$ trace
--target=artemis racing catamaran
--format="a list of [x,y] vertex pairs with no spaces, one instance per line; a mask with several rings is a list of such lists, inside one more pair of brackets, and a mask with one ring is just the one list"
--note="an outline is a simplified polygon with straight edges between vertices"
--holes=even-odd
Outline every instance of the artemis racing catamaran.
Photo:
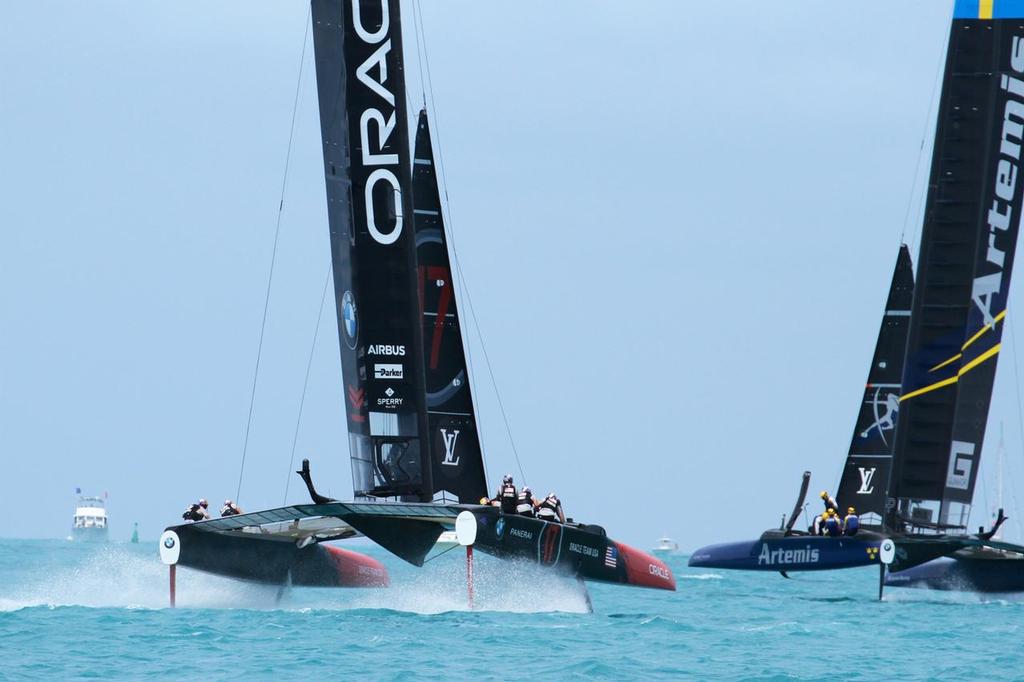
[[[339,502],[317,494],[306,461],[301,472],[314,503],[171,527],[164,534],[165,561],[229,576],[277,582],[298,580],[295,558],[327,541],[362,534],[413,565],[421,565],[442,532],[453,529],[459,512],[471,512],[477,527],[475,548],[498,556],[527,560],[587,580],[675,590],[675,577],[661,560],[608,538],[602,527],[501,514],[498,508],[479,504],[488,491],[463,345],[426,113],[420,113],[414,155],[410,159],[399,0],[312,0],[312,18],[335,294],[355,502]],[[336,570],[316,573],[329,583],[370,571],[356,557],[340,555],[331,547],[331,555],[316,558],[330,560]]]
[[[881,532],[894,542],[885,584],[1003,591],[1024,589],[1024,547],[992,540],[1004,517],[1001,510],[993,528],[970,534],[968,525],[996,369],[1022,207],[1019,173],[1024,132],[1024,3],[1020,0],[956,0],[948,47],[918,265],[918,279],[914,289],[897,403],[892,402],[895,431],[891,456],[855,463],[852,451],[843,480],[859,478],[872,514],[881,514]],[[693,554],[697,565],[721,565],[722,550],[712,547]],[[788,570],[827,568],[819,555],[813,566],[802,563]],[[766,568],[749,560],[739,568]],[[852,503],[841,488],[840,505]],[[954,560],[928,564],[939,557],[950,557]]]

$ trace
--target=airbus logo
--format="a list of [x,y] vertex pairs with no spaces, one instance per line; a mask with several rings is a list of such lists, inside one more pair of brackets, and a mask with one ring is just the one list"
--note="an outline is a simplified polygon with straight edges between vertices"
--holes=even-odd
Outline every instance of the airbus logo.
[[400,357],[406,355],[406,349],[405,345],[376,344],[368,346],[367,353],[369,355],[384,356],[396,356]]

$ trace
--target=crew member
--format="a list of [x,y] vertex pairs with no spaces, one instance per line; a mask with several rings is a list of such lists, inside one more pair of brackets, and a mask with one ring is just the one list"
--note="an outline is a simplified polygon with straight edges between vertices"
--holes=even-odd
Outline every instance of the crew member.
[[518,497],[516,512],[519,515],[530,517],[534,517],[536,513],[537,502],[532,495],[532,491],[528,486],[524,486]]
[[820,494],[821,499],[822,499],[825,506],[826,510],[831,510],[838,515],[839,508],[837,503],[834,498],[830,496],[828,492],[823,490]]
[[515,514],[518,504],[518,494],[511,475],[507,474],[503,477],[502,483],[495,498],[499,505],[503,514]]
[[859,529],[859,518],[856,513],[854,507],[848,507],[847,514],[843,521],[843,534],[849,536],[856,535]]
[[227,499],[220,511],[220,516],[224,517],[236,515],[243,513],[241,509],[232,500]]
[[823,534],[823,526],[826,515],[826,512],[822,512],[824,513],[815,516],[813,520],[812,531],[812,535],[819,536]]
[[832,508],[825,511],[826,517],[824,524],[825,530],[825,534],[830,537],[839,537],[842,533],[842,526],[838,515]]
[[553,491],[538,505],[537,518],[547,521],[553,522],[557,521],[561,523],[565,523],[565,518],[560,501]]
[[187,510],[183,513],[182,518],[190,522],[195,522],[210,519],[210,515],[208,511],[208,503],[206,499],[202,498],[195,503],[191,504]]

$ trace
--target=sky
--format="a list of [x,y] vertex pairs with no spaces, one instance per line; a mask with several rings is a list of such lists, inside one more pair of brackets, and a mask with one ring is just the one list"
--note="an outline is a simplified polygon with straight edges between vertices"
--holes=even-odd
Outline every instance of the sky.
[[[444,172],[450,227],[476,315],[461,303],[490,483],[507,471],[541,491],[557,490],[570,517],[603,525],[614,538],[646,548],[668,533],[687,551],[705,543],[754,537],[791,509],[804,469],[813,471],[812,489],[835,487],[847,451],[900,239],[916,249],[951,2],[905,0],[869,11],[853,3],[730,1],[477,3],[466,0],[419,0],[430,77],[421,79],[411,2],[403,2],[409,101],[427,101]],[[306,2],[5,2],[0,9],[0,474],[11,515],[0,517],[1,537],[63,537],[68,534],[77,488],[109,494],[112,538],[127,539],[134,521],[149,540],[177,520],[189,500],[235,498],[296,93],[298,104],[240,501],[249,511],[306,499],[293,469],[308,456],[320,487],[338,498],[352,495],[336,324],[329,304],[313,341],[330,254],[311,41],[303,54]],[[1014,515],[1013,485],[1024,473],[1012,320],[996,384],[974,524],[984,522],[995,497],[998,431],[1005,427],[1007,506]],[[500,394],[521,465],[517,464],[496,398]],[[296,423],[311,347],[312,365],[301,421]]]

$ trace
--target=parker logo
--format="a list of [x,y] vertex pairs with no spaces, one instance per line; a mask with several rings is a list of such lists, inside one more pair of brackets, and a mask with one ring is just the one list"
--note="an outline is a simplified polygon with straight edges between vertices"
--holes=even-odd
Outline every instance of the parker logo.
[[453,430],[449,431],[445,429],[440,429],[444,444],[445,451],[444,458],[441,463],[442,465],[453,466],[458,466],[460,458],[455,455],[455,449],[460,430]]
[[374,364],[374,379],[404,379],[404,366],[400,364]]
[[871,494],[874,489],[872,482],[876,470],[875,466],[869,469],[865,467],[858,467],[861,481],[861,485],[856,494]]
[[809,563],[818,563],[819,559],[819,549],[808,546],[804,548],[794,549],[770,549],[767,544],[763,544],[758,559],[758,565],[787,565]]
[[[399,166],[399,153],[383,153],[397,124],[395,94],[384,85],[389,80],[388,58],[392,47],[389,0],[380,0],[380,25],[368,28],[364,23],[362,13],[364,2],[356,0],[348,4],[352,7],[352,25],[359,39],[371,49],[376,48],[356,69],[355,78],[377,97],[377,107],[368,107],[359,116],[361,162],[364,167],[375,167],[366,178],[364,192],[367,231],[376,242],[386,246],[395,243],[401,234],[403,226],[403,218],[401,210],[402,190],[398,177],[392,170],[381,166]],[[394,224],[383,229],[378,225],[373,194],[379,185],[393,197],[395,209]],[[400,79],[402,73],[394,74]]]
[[382,356],[395,356],[400,357],[406,355],[406,349],[405,345],[375,344],[377,345],[370,345],[367,350],[367,355]]

